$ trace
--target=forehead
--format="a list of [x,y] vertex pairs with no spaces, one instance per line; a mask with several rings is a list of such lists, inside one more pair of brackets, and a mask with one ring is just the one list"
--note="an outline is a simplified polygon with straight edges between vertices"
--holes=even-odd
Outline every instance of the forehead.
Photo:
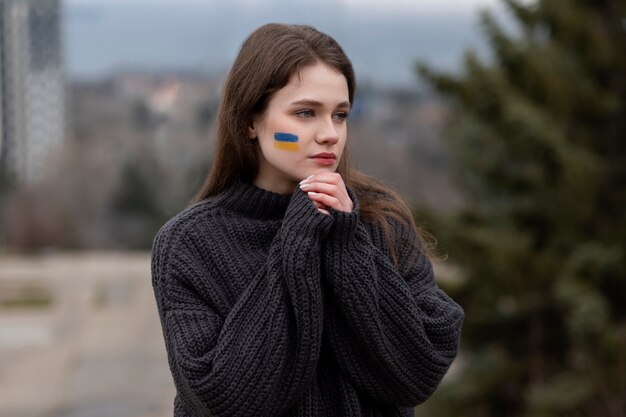
[[349,93],[346,77],[339,71],[322,63],[318,63],[311,66],[307,66],[292,75],[286,85],[276,92],[272,100],[279,104],[301,100],[305,99],[318,101],[326,105],[334,105],[349,101]]

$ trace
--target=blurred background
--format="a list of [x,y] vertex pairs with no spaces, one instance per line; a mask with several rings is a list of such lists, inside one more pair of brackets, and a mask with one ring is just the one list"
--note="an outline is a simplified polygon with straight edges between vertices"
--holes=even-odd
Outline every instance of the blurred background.
[[415,410],[416,416],[626,416],[626,0],[319,0],[315,1],[257,0],[0,0],[0,399],[0,416],[39,417],[171,417],[174,392],[150,282],[150,246],[158,227],[187,205],[204,181],[210,167],[221,84],[245,36],[267,22],[308,23],[336,38],[356,66],[358,89],[350,121],[350,146],[357,168],[383,179],[410,202],[418,225],[438,238],[437,282],[466,309],[461,354],[433,397]]

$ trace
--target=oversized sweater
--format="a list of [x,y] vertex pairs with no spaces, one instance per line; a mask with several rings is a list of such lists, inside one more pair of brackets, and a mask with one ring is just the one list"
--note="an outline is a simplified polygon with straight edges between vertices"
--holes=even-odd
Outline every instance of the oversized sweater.
[[409,225],[395,224],[395,239],[399,248],[399,263],[396,268],[389,259],[383,231],[359,218],[359,202],[352,188],[347,190],[355,208],[349,213],[329,208],[330,216],[319,211],[303,190],[296,188],[290,196],[274,193],[244,182],[235,183],[223,193],[194,204],[170,219],[155,236],[152,252],[152,280],[170,366],[177,393],[173,403],[175,417],[308,417],[413,416],[413,407],[430,397],[457,354],[464,311],[435,284],[430,260],[419,251],[419,240]]

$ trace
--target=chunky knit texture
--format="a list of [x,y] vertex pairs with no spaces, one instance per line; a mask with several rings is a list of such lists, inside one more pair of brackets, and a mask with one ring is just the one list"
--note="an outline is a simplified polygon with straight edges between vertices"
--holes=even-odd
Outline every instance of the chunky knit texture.
[[396,269],[388,258],[382,231],[359,220],[359,201],[351,188],[347,188],[354,205],[352,213],[329,209],[330,216],[318,211],[305,192],[296,187],[292,195],[277,194],[240,181],[219,196],[208,198],[182,211],[163,226],[155,238],[152,253],[152,281],[171,369],[177,392],[173,407],[175,417],[234,417],[413,416],[413,407],[430,397],[457,353],[464,311],[435,285],[430,261],[419,250],[419,239],[408,225],[396,224],[396,239],[400,244],[399,265]]

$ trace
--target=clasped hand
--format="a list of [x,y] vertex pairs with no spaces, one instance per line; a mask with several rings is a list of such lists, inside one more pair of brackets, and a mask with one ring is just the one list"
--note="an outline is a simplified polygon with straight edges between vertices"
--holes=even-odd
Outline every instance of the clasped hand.
[[353,203],[349,196],[344,182],[340,174],[336,173],[322,173],[312,175],[300,182],[300,188],[307,193],[309,197],[313,202],[320,212],[330,215],[328,208],[331,207],[336,210],[347,212],[353,211]]

